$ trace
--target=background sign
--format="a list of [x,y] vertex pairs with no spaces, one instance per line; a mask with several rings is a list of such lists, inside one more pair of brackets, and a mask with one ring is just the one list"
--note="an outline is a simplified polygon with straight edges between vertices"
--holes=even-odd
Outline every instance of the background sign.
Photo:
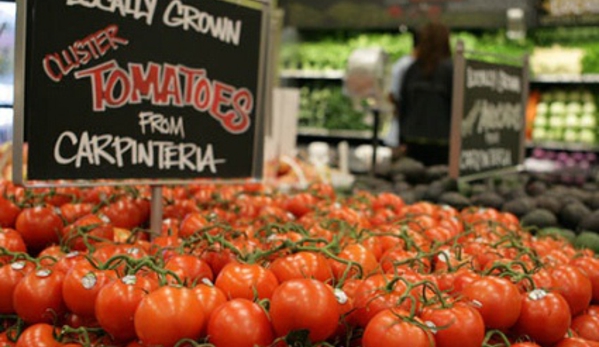
[[72,179],[173,179],[203,177],[224,178],[238,178],[254,176],[256,163],[263,159],[256,157],[261,99],[261,79],[264,42],[265,5],[260,1],[247,0],[235,2],[212,0],[138,0],[109,2],[85,0],[27,0],[26,54],[24,112],[28,125],[26,129],[28,141],[28,179],[37,180]]
[[454,105],[462,109],[454,112],[453,119],[454,125],[452,131],[452,147],[451,170],[454,177],[460,177],[485,174],[504,169],[514,168],[523,163],[523,157],[525,122],[525,103],[527,91],[527,82],[522,67],[497,64],[473,60],[465,60],[465,64],[456,64],[456,73],[463,77],[460,85],[454,93],[458,93],[454,98]]

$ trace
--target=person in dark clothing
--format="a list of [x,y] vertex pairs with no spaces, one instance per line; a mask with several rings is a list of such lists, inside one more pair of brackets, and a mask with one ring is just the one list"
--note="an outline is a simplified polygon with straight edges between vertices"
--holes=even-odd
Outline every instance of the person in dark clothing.
[[400,124],[400,142],[405,144],[407,149],[407,155],[429,166],[443,164],[447,165],[449,161],[449,142],[451,123],[451,112],[453,77],[453,67],[449,37],[450,32],[446,26],[436,23],[430,23],[420,30],[420,37],[418,55],[417,59],[408,69],[403,77],[399,104]]

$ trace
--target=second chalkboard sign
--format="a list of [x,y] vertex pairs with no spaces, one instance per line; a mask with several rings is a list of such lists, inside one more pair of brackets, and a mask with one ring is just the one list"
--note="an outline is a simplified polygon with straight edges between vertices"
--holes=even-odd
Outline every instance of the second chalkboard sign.
[[524,160],[525,108],[528,90],[528,84],[524,67],[466,59],[458,52],[455,62],[455,80],[453,106],[450,172],[454,178],[462,178],[474,176],[481,177],[501,170],[517,168]]
[[65,0],[23,0],[18,2],[23,66],[20,72],[23,81],[18,124],[22,124],[25,116],[29,127],[16,129],[16,138],[27,132],[29,157],[27,177],[32,180],[82,179],[131,179],[240,178],[259,176],[260,120],[262,109],[265,40],[268,6],[265,0],[141,0],[119,1]]

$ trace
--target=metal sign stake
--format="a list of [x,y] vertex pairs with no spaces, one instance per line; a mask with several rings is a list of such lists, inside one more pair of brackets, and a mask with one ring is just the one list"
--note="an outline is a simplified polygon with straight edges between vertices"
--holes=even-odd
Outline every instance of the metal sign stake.
[[153,185],[151,188],[151,208],[150,223],[151,233],[152,237],[158,237],[161,233],[162,226],[163,206],[163,201],[162,197],[163,185]]

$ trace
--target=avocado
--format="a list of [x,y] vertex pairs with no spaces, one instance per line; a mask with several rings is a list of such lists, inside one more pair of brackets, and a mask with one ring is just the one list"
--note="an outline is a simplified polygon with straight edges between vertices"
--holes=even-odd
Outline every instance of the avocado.
[[529,183],[526,188],[527,192],[529,195],[534,197],[539,196],[543,194],[547,191],[547,185],[545,182],[541,181],[534,181],[530,183]]
[[420,185],[416,185],[413,190],[414,196],[417,202],[420,201],[424,200],[426,192],[427,192],[429,188],[428,185],[422,184],[418,184]]
[[426,169],[426,175],[429,182],[431,182],[439,180],[444,178],[448,176],[448,166],[446,165],[433,165],[435,166],[431,166]]
[[576,238],[574,244],[577,248],[585,248],[593,250],[595,253],[599,253],[599,235],[593,232],[587,231],[582,231]]
[[406,176],[404,174],[398,173],[392,176],[391,180],[396,183],[399,182],[405,182],[406,180]]
[[599,210],[597,210],[585,216],[579,224],[578,227],[581,231],[586,231],[599,232]]
[[472,204],[470,200],[466,197],[457,192],[446,192],[439,197],[438,203],[444,205],[448,205],[453,207],[459,210],[466,208]]
[[518,187],[515,187],[510,190],[505,194],[503,194],[503,197],[508,201],[520,198],[525,198],[529,197],[525,190],[522,186]]
[[591,194],[589,199],[586,202],[587,206],[591,209],[594,210],[598,210],[599,208],[599,192],[596,192]]
[[409,183],[421,183],[426,181],[426,167],[422,163],[415,160],[411,158],[405,157],[395,162],[392,166],[390,170],[390,175],[394,177],[395,175],[399,174],[403,174]]
[[472,184],[471,187],[471,197],[477,196],[481,194],[485,193],[489,191],[489,187],[487,185],[483,184]]
[[502,206],[503,211],[508,212],[513,214],[519,218],[521,218],[536,208],[536,203],[534,199],[526,197],[521,197],[523,198],[518,198],[507,202]]
[[466,197],[470,197],[472,194],[472,187],[469,183],[465,182],[459,182],[458,180],[458,192],[462,195]]
[[397,193],[408,191],[409,191],[413,188],[412,187],[409,183],[405,182],[396,182],[394,185],[393,190]]
[[426,191],[424,195],[424,199],[431,202],[435,202],[436,203],[441,195],[446,192],[443,182],[439,181],[435,181],[428,185],[428,189]]
[[494,192],[487,191],[481,194],[474,196],[471,200],[474,205],[482,206],[496,209],[500,210],[504,204],[504,200],[501,196]]
[[538,237],[547,236],[563,238],[567,240],[568,242],[573,243],[577,236],[572,230],[557,228],[551,227],[549,228],[544,228],[538,231],[536,235]]
[[521,220],[521,226],[528,227],[532,226],[540,228],[554,227],[558,227],[558,222],[557,218],[554,214],[549,211],[545,209],[539,209],[537,208],[523,216]]
[[565,227],[570,229],[577,230],[578,226],[584,218],[591,214],[591,210],[581,203],[570,203],[563,206],[558,215],[560,223]]
[[402,198],[405,204],[413,204],[419,201],[419,199],[417,199],[413,190],[409,190],[409,191],[398,192],[397,195]]
[[562,208],[562,204],[559,199],[553,196],[546,194],[539,196],[535,198],[536,206],[539,208],[547,209],[548,210],[555,214],[558,214]]

